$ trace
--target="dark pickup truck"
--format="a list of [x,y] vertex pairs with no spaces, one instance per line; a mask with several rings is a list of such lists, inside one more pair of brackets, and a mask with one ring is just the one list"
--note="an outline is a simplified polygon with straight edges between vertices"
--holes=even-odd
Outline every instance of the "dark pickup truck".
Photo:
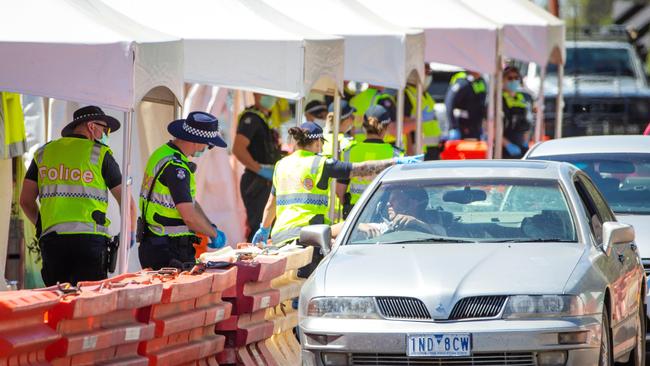
[[[566,45],[567,61],[565,65],[563,88],[564,103],[562,132],[564,137],[571,136],[621,134],[641,134],[650,121],[650,90],[642,64],[633,48],[629,43],[618,41],[569,41]],[[545,84],[545,131],[548,136],[553,136],[554,132],[557,88],[557,68],[553,65],[549,65]]]

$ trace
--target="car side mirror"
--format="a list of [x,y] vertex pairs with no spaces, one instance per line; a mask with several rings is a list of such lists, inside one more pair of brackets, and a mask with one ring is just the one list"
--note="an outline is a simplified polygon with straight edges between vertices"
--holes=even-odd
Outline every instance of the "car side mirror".
[[299,243],[304,246],[312,246],[321,248],[323,255],[327,255],[331,249],[331,227],[328,225],[311,225],[302,228],[300,232]]
[[630,225],[617,222],[605,222],[602,226],[602,238],[605,252],[609,254],[613,246],[619,244],[626,244],[635,241],[635,235],[634,228]]

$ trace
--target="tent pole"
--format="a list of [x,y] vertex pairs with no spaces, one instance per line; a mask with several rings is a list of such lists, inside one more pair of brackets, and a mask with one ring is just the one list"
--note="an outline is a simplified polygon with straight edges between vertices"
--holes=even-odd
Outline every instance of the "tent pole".
[[540,83],[538,95],[537,100],[537,108],[535,128],[535,132],[534,139],[535,143],[541,142],[543,133],[542,127],[544,120],[544,85],[546,73],[546,65],[541,67],[540,76]]
[[295,118],[296,126],[300,126],[302,124],[303,118],[303,112],[304,108],[303,107],[304,101],[304,97],[300,97],[300,98],[296,100],[295,107],[295,114],[294,112]]
[[415,154],[421,154],[423,151],[422,140],[423,142],[422,119],[422,102],[423,86],[421,81],[419,81],[416,86],[417,92],[416,105],[417,103],[416,110],[416,121],[415,144]]
[[130,173],[131,143],[133,111],[124,112],[124,118],[125,124],[123,134],[123,155],[122,164],[121,203],[120,241],[118,250],[117,267],[120,275],[128,271],[128,253],[130,241],[130,202],[131,198],[130,189],[131,182]]
[[404,88],[402,87],[397,90],[397,108],[396,117],[397,121],[396,140],[396,146],[399,148],[404,148],[402,138],[404,128],[403,123],[404,125]]
[[[332,155],[335,160],[339,160],[339,146],[338,137],[340,125],[340,95],[337,89],[334,94],[334,121],[332,135]],[[336,202],[336,187],[337,181],[332,179],[330,186],[330,196],[329,217],[331,222],[334,223],[336,216],[336,205],[332,203]]]
[[558,72],[557,78],[558,82],[557,89],[558,90],[556,100],[556,112],[555,131],[554,138],[561,138],[562,136],[563,115],[563,111],[564,103],[562,85],[563,85],[564,69],[564,65],[560,63],[557,68]]
[[496,110],[495,106],[496,96],[496,89],[494,79],[495,81],[497,77],[495,72],[491,76],[492,82],[489,83],[488,87],[488,91],[487,132],[487,143],[488,147],[487,154],[487,159],[494,159],[495,132]]
[[[503,72],[501,67],[499,66],[497,70],[495,77],[494,85],[495,103],[495,135],[494,158],[498,159],[502,159],[503,131],[504,127],[503,123],[502,106],[502,82]],[[499,56],[499,65],[501,64],[501,59]]]

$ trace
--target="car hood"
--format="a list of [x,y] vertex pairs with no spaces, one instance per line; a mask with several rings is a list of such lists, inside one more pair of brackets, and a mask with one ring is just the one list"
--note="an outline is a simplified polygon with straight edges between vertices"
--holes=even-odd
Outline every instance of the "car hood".
[[623,223],[633,225],[635,232],[635,242],[639,250],[640,256],[643,258],[650,258],[650,215],[639,215],[617,214],[617,219]]
[[[575,94],[582,96],[603,96],[612,97],[635,96],[650,96],[650,89],[636,79],[631,77],[621,77],[603,76],[583,75],[576,77],[565,75],[563,83],[563,95],[568,96]],[[557,94],[557,77],[550,77],[546,79],[545,86],[546,93],[554,95]]]
[[324,296],[395,296],[416,297],[423,300],[434,318],[447,318],[454,304],[458,299],[469,296],[486,295],[531,294],[562,294],[567,281],[583,252],[585,246],[576,243],[485,243],[478,244],[351,245],[341,246],[331,258],[325,270]]

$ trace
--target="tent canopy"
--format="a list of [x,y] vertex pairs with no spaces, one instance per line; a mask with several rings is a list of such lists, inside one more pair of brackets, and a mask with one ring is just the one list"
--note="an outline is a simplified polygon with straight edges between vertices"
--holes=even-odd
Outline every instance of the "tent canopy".
[[[182,42],[178,39],[145,28],[106,7],[96,0],[54,0],[50,1],[22,0],[5,3],[3,10],[6,15],[0,25],[0,85],[3,90],[80,102],[86,104],[96,104],[123,111],[130,111],[153,88],[163,86],[170,90],[179,101],[182,96]],[[26,26],[26,20],[37,26]]]
[[103,0],[111,7],[132,19],[147,26],[184,39],[185,70],[185,81],[264,93],[292,99],[303,97],[313,88],[332,92],[337,88],[342,89],[343,73],[343,38],[319,33],[302,25],[275,11],[260,10],[260,3],[253,0],[221,0],[217,1],[187,0],[180,2],[173,0]]
[[403,88],[414,70],[419,80],[423,80],[424,60],[423,56],[424,38],[422,31],[396,26],[377,16],[370,10],[355,0],[260,0],[277,10],[322,32],[339,35],[345,37],[345,65],[344,76],[346,80],[354,80],[394,88]]
[[545,67],[548,63],[563,64],[565,60],[565,51],[564,47],[565,33],[564,22],[528,0],[493,0],[489,1],[479,0],[462,0],[462,2],[472,9],[480,13],[490,20],[503,25],[503,54],[508,57],[530,62],[534,62]]
[[402,0],[398,2],[390,0],[357,0],[369,9],[390,22],[401,26],[419,28],[424,29],[425,39],[425,46],[424,57],[426,62],[435,62],[459,66],[466,69],[492,74],[497,66],[497,41],[498,25],[475,12],[456,0]]

